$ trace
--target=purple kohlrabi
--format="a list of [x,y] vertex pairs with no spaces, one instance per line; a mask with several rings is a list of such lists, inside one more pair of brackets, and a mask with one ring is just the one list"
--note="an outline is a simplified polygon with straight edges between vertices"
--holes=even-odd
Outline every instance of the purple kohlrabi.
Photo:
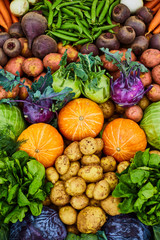
[[28,96],[26,100],[28,101],[24,102],[23,109],[23,113],[26,120],[30,123],[37,123],[41,122],[48,123],[54,118],[55,114],[52,110],[52,107],[53,101],[50,99],[39,100],[39,101],[35,103],[33,102],[32,101],[29,96]]
[[111,78],[111,97],[115,103],[116,103],[121,106],[126,107],[132,106],[136,104],[143,98],[144,94],[152,88],[152,86],[150,86],[146,91],[140,78],[140,72],[138,69],[137,73],[135,70],[131,75],[131,73],[126,77],[121,71],[121,73],[120,77],[114,81]]

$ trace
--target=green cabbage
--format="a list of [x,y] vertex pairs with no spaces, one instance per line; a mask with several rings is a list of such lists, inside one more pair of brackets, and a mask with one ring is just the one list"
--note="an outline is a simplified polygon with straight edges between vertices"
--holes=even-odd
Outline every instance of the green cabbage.
[[159,149],[160,151],[160,101],[151,104],[145,109],[143,118],[140,124],[140,126],[145,132],[147,137],[148,143],[157,149]]
[[19,108],[15,106],[11,106],[7,104],[0,104],[0,129],[1,131],[5,131],[6,129],[10,131],[10,136],[13,138],[17,138],[25,128],[26,126],[25,121],[22,116],[21,112]]

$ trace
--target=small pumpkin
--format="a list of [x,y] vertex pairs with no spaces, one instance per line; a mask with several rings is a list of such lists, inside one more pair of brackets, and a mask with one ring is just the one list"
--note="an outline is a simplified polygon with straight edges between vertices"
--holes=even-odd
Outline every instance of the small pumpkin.
[[59,132],[58,133],[57,129],[50,125],[45,123],[37,123],[31,125],[21,133],[18,139],[19,140],[27,140],[21,144],[20,149],[21,150],[26,151],[29,155],[29,156],[33,157],[38,161],[43,164],[45,168],[52,166],[58,156],[62,155],[64,148],[64,144],[63,139]]
[[130,119],[118,118],[109,123],[105,128],[102,135],[102,138],[104,142],[104,153],[107,155],[113,156],[118,162],[124,161],[128,161],[134,156],[137,151],[143,151],[145,150],[147,145],[147,141],[145,133],[139,126],[137,123]]
[[99,133],[103,127],[104,119],[103,113],[99,106],[94,102],[86,98],[79,98],[73,100],[68,103],[60,110],[58,119],[58,123],[59,129],[63,136],[67,139],[73,141],[79,141],[87,137],[96,137]]

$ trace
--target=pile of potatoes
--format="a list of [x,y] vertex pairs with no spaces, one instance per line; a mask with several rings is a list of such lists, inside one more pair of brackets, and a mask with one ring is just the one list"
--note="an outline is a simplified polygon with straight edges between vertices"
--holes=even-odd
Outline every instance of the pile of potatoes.
[[118,183],[118,179],[116,175],[116,171],[119,173],[123,171],[129,164],[129,162],[125,161],[118,164],[112,156],[101,157],[103,148],[103,140],[100,138],[87,137],[79,142],[77,141],[70,143],[65,149],[63,154],[56,159],[54,167],[50,167],[46,169],[46,176],[47,180],[52,182],[55,186],[51,189],[50,198],[52,204],[58,206],[59,212],[59,216],[62,222],[67,225],[67,230],[77,234],[78,232],[87,233],[96,233],[103,225],[107,219],[107,214],[114,216],[119,214],[118,204],[120,203],[120,199],[112,197],[111,193]]

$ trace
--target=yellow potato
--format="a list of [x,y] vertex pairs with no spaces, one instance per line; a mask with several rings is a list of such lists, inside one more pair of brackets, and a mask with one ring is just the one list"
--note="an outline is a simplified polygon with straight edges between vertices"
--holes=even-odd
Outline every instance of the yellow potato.
[[110,188],[109,184],[106,180],[102,180],[98,182],[97,182],[93,191],[93,198],[96,200],[102,200],[106,198],[109,194],[110,192]]
[[82,209],[79,213],[77,217],[77,226],[78,230],[82,233],[95,233],[99,230],[100,230],[102,226],[103,226],[106,221],[106,215],[104,211],[99,207],[89,206],[85,207],[87,208]]
[[86,192],[85,192],[88,198],[93,198],[93,192],[95,187],[95,183],[91,183],[87,185]]
[[73,162],[72,161],[68,170],[65,174],[61,175],[60,174],[60,179],[64,180],[65,181],[69,179],[74,176],[76,176],[78,172],[80,169],[80,163],[77,161]]
[[118,178],[115,173],[116,172],[108,172],[104,174],[104,178],[108,183],[110,187],[110,190],[113,191],[117,185],[118,183]]
[[73,142],[68,146],[65,148],[64,153],[68,157],[70,161],[76,161],[80,159],[81,159],[82,155],[82,154],[79,147],[79,143],[76,141],[74,142]]
[[96,154],[100,153],[103,149],[104,145],[104,143],[102,139],[100,138],[95,138],[97,145],[97,149],[95,153]]
[[156,150],[152,150],[148,152],[151,154],[155,154],[160,155],[160,151]]
[[46,172],[46,176],[47,180],[53,183],[53,184],[57,182],[59,178],[59,174],[58,173],[54,167],[50,167],[48,168],[47,168],[45,172]]
[[81,164],[84,165],[99,165],[100,163],[100,159],[97,155],[93,154],[91,155],[84,155],[81,160]]
[[70,196],[66,193],[64,183],[63,181],[60,181],[56,182],[54,186],[51,190],[50,197],[52,203],[58,206],[63,206],[69,203],[70,199]]
[[118,206],[121,201],[121,199],[119,198],[114,198],[114,197],[110,195],[110,196],[100,202],[101,206],[105,212],[109,215],[113,216],[118,215],[120,214]]
[[103,112],[104,117],[105,119],[110,118],[113,114],[115,110],[115,106],[113,102],[114,101],[111,101],[110,99],[105,102],[100,104],[99,105],[99,106]]
[[78,172],[78,176],[82,177],[87,183],[90,182],[96,182],[102,179],[103,177],[103,168],[101,166],[95,165],[91,165],[93,166],[85,166],[81,168],[80,169]]
[[77,235],[79,234],[79,232],[77,228],[76,224],[72,225],[67,225],[67,232],[73,233]]
[[66,193],[72,196],[76,196],[80,195],[84,193],[86,189],[86,183],[83,178],[79,177],[73,177],[69,179],[65,182],[65,187]]
[[117,166],[117,172],[120,173],[124,171],[130,164],[130,162],[128,161],[124,161],[120,162]]
[[70,203],[74,209],[80,210],[86,207],[89,203],[89,198],[84,194],[77,196],[73,196],[70,201]]
[[100,201],[99,200],[91,199],[90,198],[89,205],[91,206],[95,206],[100,207]]
[[91,137],[88,137],[83,139],[79,142],[80,152],[81,150],[82,154],[86,155],[90,155],[95,153],[97,150],[97,143],[95,139]]
[[104,172],[108,172],[115,171],[117,166],[116,160],[111,156],[108,156],[101,158],[101,165],[103,169]]
[[58,173],[62,175],[66,173],[68,170],[70,166],[70,162],[68,157],[66,156],[68,155],[62,155],[58,157],[55,162],[55,167]]
[[59,212],[59,216],[61,220],[64,224],[71,225],[75,224],[77,219],[77,212],[73,207],[69,206],[64,206],[60,208]]
[[48,195],[45,200],[42,202],[44,206],[49,206],[51,203],[50,197]]

